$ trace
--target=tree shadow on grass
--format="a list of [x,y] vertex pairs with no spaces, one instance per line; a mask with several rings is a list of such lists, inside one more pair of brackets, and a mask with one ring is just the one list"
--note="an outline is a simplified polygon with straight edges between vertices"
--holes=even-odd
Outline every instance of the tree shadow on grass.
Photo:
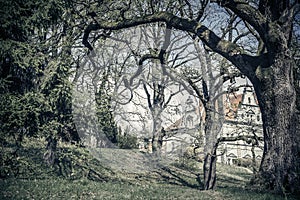
[[160,170],[155,172],[159,175],[160,179],[161,178],[169,184],[185,186],[196,189],[203,189],[203,184],[200,179],[200,174],[196,174],[192,172],[185,172],[189,174],[189,175],[183,173],[178,171],[179,170],[173,169],[173,170],[166,166],[161,166]]

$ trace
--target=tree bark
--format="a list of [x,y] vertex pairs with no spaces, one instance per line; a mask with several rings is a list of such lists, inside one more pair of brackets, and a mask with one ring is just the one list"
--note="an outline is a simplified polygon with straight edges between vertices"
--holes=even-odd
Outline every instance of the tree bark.
[[213,102],[208,102],[205,106],[206,111],[205,128],[205,141],[204,150],[205,154],[203,166],[204,180],[204,190],[210,190],[215,189],[216,185],[216,169],[217,155],[218,139],[218,135],[221,129],[222,125],[222,119],[219,115],[218,113],[222,113],[221,111],[222,107],[220,105],[221,101],[219,99],[217,102],[217,106],[213,105]]
[[212,152],[205,155],[204,164],[203,163],[204,179],[204,190],[208,190],[215,189],[216,183],[216,152]]
[[214,122],[213,124],[212,118],[213,113],[210,112],[211,108],[210,102],[207,103],[205,107],[206,111],[205,126],[205,141],[204,150],[205,154],[203,166],[204,180],[204,190],[214,189],[215,188],[216,178],[216,152],[214,151],[214,147],[217,142],[217,138],[215,137],[214,136],[213,128]]
[[55,162],[56,156],[57,143],[57,139],[51,136],[50,136],[46,139],[47,141],[46,152],[44,153],[43,158],[46,163],[50,166],[53,166]]
[[281,193],[288,192],[294,193],[299,190],[299,166],[300,161],[299,156],[299,126],[300,123],[296,108],[296,94],[295,90],[292,71],[295,66],[295,63],[288,50],[279,53],[275,55],[274,62],[269,68],[263,69],[256,76],[260,79],[259,84],[254,84],[260,107],[262,114],[264,134],[264,152],[258,176],[263,183],[270,189],[274,190]]
[[161,150],[161,148],[159,144],[159,139],[161,132],[161,121],[160,117],[161,113],[160,108],[154,108],[152,111],[153,124],[152,133],[152,151],[156,153],[159,157],[160,156]]

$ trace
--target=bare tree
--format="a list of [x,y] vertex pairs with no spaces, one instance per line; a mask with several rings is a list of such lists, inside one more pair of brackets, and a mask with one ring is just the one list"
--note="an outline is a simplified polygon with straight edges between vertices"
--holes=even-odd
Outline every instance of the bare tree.
[[[151,134],[150,141],[153,150],[160,154],[160,150],[162,143],[162,139],[164,135],[162,124],[167,124],[163,121],[168,119],[165,114],[166,109],[169,105],[173,97],[184,90],[188,89],[185,83],[177,77],[175,71],[183,65],[196,59],[195,55],[187,55],[190,53],[185,50],[194,44],[191,39],[187,44],[185,39],[190,38],[185,34],[172,34],[172,32],[169,28],[157,23],[148,28],[142,27],[137,30],[131,30],[136,33],[140,32],[138,48],[134,50],[134,57],[136,61],[136,69],[132,68],[132,73],[128,74],[129,78],[123,77],[128,82],[128,86],[134,95],[138,97],[140,102],[134,101],[135,97],[133,97],[133,103],[141,108],[145,108],[145,102],[147,105],[147,112],[149,111],[152,121],[152,126],[150,129]],[[140,116],[141,123],[145,123],[145,118]],[[126,112],[122,114],[118,112],[120,115],[127,115]],[[143,89],[144,95],[140,94]],[[127,121],[129,120],[127,116]]]
[[93,23],[86,27],[83,42],[91,51],[93,49],[88,41],[88,37],[92,31],[101,30],[117,30],[139,25],[161,21],[166,23],[173,28],[189,32],[197,37],[213,51],[221,55],[237,67],[253,84],[259,103],[262,113],[264,132],[265,148],[259,175],[261,181],[269,188],[281,193],[285,190],[296,192],[299,185],[299,165],[294,163],[299,163],[299,128],[297,128],[299,121],[299,117],[296,105],[296,91],[294,85],[294,78],[291,72],[297,67],[290,51],[291,34],[293,31],[293,20],[299,9],[299,5],[297,1],[257,1],[250,2],[242,0],[218,0],[214,1],[210,1],[209,4],[220,8],[225,8],[230,10],[253,29],[253,34],[257,35],[257,40],[260,44],[258,53],[254,55],[245,52],[241,46],[220,38],[217,33],[203,25],[198,21],[203,17],[204,9],[209,1],[201,1],[194,4],[198,5],[202,5],[195,10],[191,3],[181,1],[173,3],[171,1],[156,4],[150,3],[150,7],[144,8],[140,7],[142,12],[136,15],[130,8],[133,4],[129,3],[125,10],[120,11],[118,19],[114,18],[109,19],[97,15],[97,23]]

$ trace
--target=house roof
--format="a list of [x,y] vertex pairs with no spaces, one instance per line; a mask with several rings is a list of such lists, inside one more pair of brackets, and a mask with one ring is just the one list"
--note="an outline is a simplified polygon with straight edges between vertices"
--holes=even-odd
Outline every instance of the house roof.
[[181,117],[181,118],[177,120],[171,125],[164,130],[166,131],[170,131],[171,130],[178,129],[180,127],[182,123],[183,117]]
[[243,94],[229,94],[224,96],[224,108],[225,120],[233,120],[235,117],[240,103],[242,102]]
[[[233,93],[227,94],[223,96],[223,103],[224,109],[225,121],[229,122],[233,122],[237,115],[237,112],[239,108],[243,101],[245,91],[251,91],[252,93],[252,89],[247,87],[246,86],[243,93]],[[184,119],[181,117],[171,125],[164,130],[168,131],[171,131],[180,128]],[[202,104],[199,104],[199,108],[194,111],[199,115],[200,115],[200,110],[204,109]],[[204,122],[205,118],[205,113],[201,113],[200,119],[201,118]],[[255,95],[255,93],[253,93],[256,102],[257,104],[257,99]],[[250,107],[255,106],[253,105],[249,105]],[[253,113],[255,113],[251,110],[250,112]]]

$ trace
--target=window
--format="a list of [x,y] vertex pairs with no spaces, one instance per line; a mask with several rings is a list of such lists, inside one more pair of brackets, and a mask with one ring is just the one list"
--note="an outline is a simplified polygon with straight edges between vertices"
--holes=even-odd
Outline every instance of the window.
[[261,116],[257,115],[257,121],[260,121],[260,117]]
[[193,126],[193,117],[192,116],[188,116],[186,119],[186,126],[191,127]]
[[248,103],[251,104],[251,99],[252,98],[248,97]]

